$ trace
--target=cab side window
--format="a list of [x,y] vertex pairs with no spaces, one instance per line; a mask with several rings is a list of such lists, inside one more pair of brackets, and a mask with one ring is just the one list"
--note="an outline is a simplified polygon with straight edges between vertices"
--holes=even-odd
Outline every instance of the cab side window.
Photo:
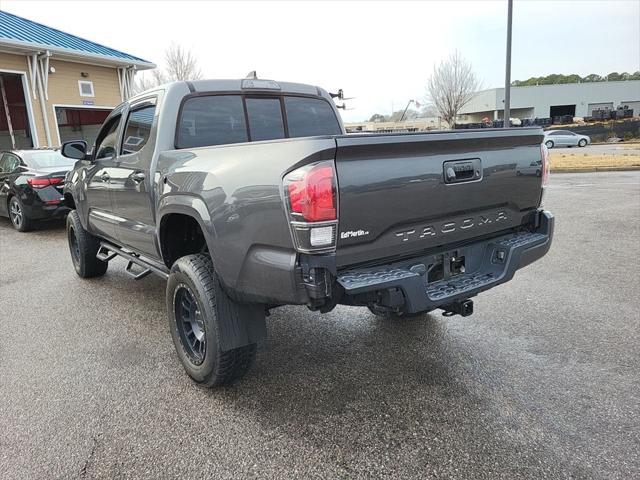
[[117,153],[117,138],[118,128],[121,119],[121,115],[117,115],[109,120],[102,128],[96,142],[94,159],[114,158]]
[[124,132],[121,153],[125,155],[135,153],[142,149],[149,139],[156,109],[156,105],[147,105],[131,111],[128,117]]

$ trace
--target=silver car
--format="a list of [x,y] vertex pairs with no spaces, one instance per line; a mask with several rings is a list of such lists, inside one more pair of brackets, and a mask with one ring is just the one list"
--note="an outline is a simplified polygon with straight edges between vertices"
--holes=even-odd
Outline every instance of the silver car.
[[577,134],[567,130],[550,130],[545,132],[545,144],[548,148],[559,147],[568,147],[575,146],[584,147],[592,142],[589,136]]

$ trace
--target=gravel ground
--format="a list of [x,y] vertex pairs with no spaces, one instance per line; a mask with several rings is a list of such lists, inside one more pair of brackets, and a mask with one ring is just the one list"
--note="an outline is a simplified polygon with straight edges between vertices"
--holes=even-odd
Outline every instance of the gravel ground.
[[355,478],[607,478],[640,478],[640,274],[640,172],[554,175],[546,204],[557,215],[556,238],[548,256],[517,274],[513,281],[476,297],[474,316],[446,318],[437,313],[398,322],[378,320],[365,309],[341,307],[324,316],[299,307],[280,308],[268,319],[269,336],[250,375],[234,386],[210,392],[194,386],[184,373],[174,353],[164,313],[164,282],[151,276],[137,283],[126,276],[123,261],[114,261],[105,277],[88,281],[79,280],[71,267],[63,226],[55,222],[27,235],[14,232],[6,219],[0,219],[0,420],[0,478]]

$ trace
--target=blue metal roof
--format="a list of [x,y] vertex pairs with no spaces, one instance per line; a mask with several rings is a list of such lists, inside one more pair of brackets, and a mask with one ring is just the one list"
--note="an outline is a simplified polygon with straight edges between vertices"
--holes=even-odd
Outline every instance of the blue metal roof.
[[13,41],[42,45],[44,47],[63,48],[69,50],[74,50],[80,53],[105,56],[117,59],[148,63],[152,66],[152,62],[140,58],[96,43],[15,15],[0,10],[0,40],[5,39]]

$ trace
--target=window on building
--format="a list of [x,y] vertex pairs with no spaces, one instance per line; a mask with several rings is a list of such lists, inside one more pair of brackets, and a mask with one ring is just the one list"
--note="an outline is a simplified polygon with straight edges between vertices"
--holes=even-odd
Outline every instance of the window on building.
[[94,91],[93,82],[91,81],[85,81],[81,80],[77,82],[79,87],[80,96],[85,97],[94,97]]

